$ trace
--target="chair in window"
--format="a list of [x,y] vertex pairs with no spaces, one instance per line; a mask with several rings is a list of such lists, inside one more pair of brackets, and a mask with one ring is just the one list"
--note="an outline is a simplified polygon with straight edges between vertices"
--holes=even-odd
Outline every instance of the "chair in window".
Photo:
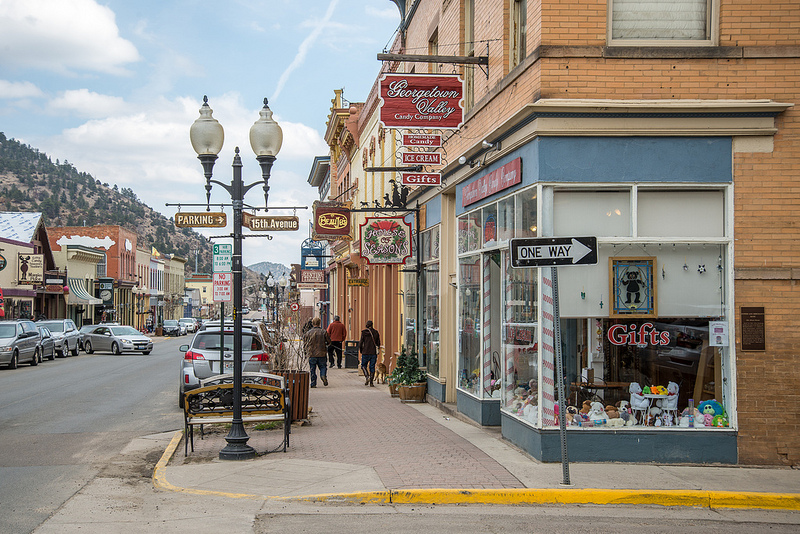
[[647,418],[649,407],[649,401],[642,393],[642,389],[639,383],[635,382],[632,382],[629,387],[630,397],[630,405],[632,413],[637,424],[645,424]]

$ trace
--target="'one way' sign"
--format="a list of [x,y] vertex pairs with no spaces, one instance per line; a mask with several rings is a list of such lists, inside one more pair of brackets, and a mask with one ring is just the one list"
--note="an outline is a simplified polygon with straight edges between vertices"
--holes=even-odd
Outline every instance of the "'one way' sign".
[[511,263],[512,267],[532,267],[597,264],[597,242],[596,237],[563,237],[541,238],[515,238],[510,241]]

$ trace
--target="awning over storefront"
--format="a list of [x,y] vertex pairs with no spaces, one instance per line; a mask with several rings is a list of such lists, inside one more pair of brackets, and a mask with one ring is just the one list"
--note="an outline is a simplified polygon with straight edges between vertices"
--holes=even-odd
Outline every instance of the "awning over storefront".
[[93,297],[85,289],[83,280],[76,278],[68,278],[69,295],[68,302],[72,305],[76,304],[97,305],[104,303],[101,299]]

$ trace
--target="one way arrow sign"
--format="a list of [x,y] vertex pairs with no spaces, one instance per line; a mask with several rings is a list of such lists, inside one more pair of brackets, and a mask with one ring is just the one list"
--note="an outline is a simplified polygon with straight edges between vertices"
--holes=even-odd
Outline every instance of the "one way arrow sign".
[[541,238],[515,238],[510,241],[511,263],[512,267],[530,267],[580,265],[597,264],[597,239],[593,237],[563,237]]

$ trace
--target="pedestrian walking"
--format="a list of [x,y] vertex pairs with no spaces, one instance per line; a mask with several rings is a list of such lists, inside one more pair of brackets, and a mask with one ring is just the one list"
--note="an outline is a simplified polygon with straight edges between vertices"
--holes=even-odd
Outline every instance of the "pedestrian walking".
[[315,389],[317,380],[316,369],[319,368],[320,377],[324,385],[328,385],[326,364],[327,358],[327,346],[330,340],[326,331],[320,327],[321,320],[316,316],[311,322],[311,327],[303,336],[303,340],[305,352],[308,358],[310,369],[310,387]]
[[373,321],[367,320],[365,329],[361,333],[359,344],[359,349],[362,355],[361,367],[365,376],[365,384],[374,387],[374,377],[378,351],[381,345],[379,332],[373,328]]
[[333,322],[328,325],[327,332],[331,340],[328,349],[328,353],[329,365],[332,369],[334,365],[334,354],[336,357],[337,368],[342,368],[342,344],[345,340],[347,335],[345,326],[340,322],[340,316],[336,315],[335,314]]

